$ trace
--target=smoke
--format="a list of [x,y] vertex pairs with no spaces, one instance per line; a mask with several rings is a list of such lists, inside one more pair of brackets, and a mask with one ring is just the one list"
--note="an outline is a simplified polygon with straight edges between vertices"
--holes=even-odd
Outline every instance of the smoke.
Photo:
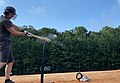
[[[56,34],[48,34],[47,38],[48,38],[52,40],[53,40],[58,37]],[[59,42],[61,41],[55,40],[54,42],[57,46],[62,47],[63,45],[63,43]]]
[[57,43],[56,41],[56,45],[62,47],[63,45],[64,44],[58,41]]
[[57,36],[56,34],[48,34],[47,38],[51,39],[52,40],[58,37]]

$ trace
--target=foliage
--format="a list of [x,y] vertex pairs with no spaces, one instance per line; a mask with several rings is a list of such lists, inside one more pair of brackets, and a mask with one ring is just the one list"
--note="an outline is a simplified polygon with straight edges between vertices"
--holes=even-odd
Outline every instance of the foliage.
[[[57,36],[57,38],[53,39],[51,43],[46,44],[45,55],[45,66],[50,66],[52,70],[45,73],[52,72],[59,72],[78,71],[82,71],[99,70],[116,69],[120,68],[120,27],[114,28],[109,27],[107,26],[103,27],[103,29],[98,32],[88,31],[85,27],[81,26],[75,27],[75,29],[69,31],[61,32],[57,32],[57,30],[56,29],[43,27],[42,29],[36,30],[35,29],[33,26],[29,25],[30,26],[23,26],[23,28],[37,35],[41,35],[46,37],[47,35],[52,34],[56,34]],[[13,48],[15,60],[15,62],[12,73],[13,72],[15,74],[25,74],[40,73],[41,61],[42,54],[43,48],[43,42],[34,38],[24,37],[13,37]]]

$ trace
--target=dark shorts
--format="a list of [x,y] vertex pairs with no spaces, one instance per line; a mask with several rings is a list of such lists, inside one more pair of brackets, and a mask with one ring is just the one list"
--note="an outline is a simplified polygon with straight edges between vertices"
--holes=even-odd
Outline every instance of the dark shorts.
[[8,41],[0,41],[0,62],[11,63],[9,62],[14,62],[14,59],[11,47],[11,42],[7,40]]

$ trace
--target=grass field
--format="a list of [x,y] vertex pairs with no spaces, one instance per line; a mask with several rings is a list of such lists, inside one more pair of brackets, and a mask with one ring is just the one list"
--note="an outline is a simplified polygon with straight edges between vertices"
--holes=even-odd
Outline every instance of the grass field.
[[[63,73],[59,73],[45,74],[44,77],[44,83],[120,83],[120,70],[111,70],[109,71],[95,71],[85,72],[81,72],[81,73],[86,75],[87,76],[91,79],[90,82],[79,82],[78,79],[77,81],[75,77],[77,72]],[[36,74],[32,75],[14,75],[10,78],[16,82],[14,83],[40,83],[40,74]],[[3,83],[4,81],[4,76],[1,76],[0,79],[0,83]]]

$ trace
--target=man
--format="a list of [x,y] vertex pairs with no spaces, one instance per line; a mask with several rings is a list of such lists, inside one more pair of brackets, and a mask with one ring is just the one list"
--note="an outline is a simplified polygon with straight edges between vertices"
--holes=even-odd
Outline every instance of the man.
[[12,23],[10,20],[11,19],[15,17],[16,15],[16,11],[14,7],[8,6],[7,6],[4,11],[3,13],[5,14],[1,16],[0,19],[0,69],[5,65],[6,65],[5,70],[5,79],[4,83],[15,83],[11,80],[10,79],[10,75],[14,61],[13,56],[11,49],[11,35],[16,36],[23,36],[28,35],[26,36],[31,36],[32,34],[28,32],[22,32],[20,28]]

